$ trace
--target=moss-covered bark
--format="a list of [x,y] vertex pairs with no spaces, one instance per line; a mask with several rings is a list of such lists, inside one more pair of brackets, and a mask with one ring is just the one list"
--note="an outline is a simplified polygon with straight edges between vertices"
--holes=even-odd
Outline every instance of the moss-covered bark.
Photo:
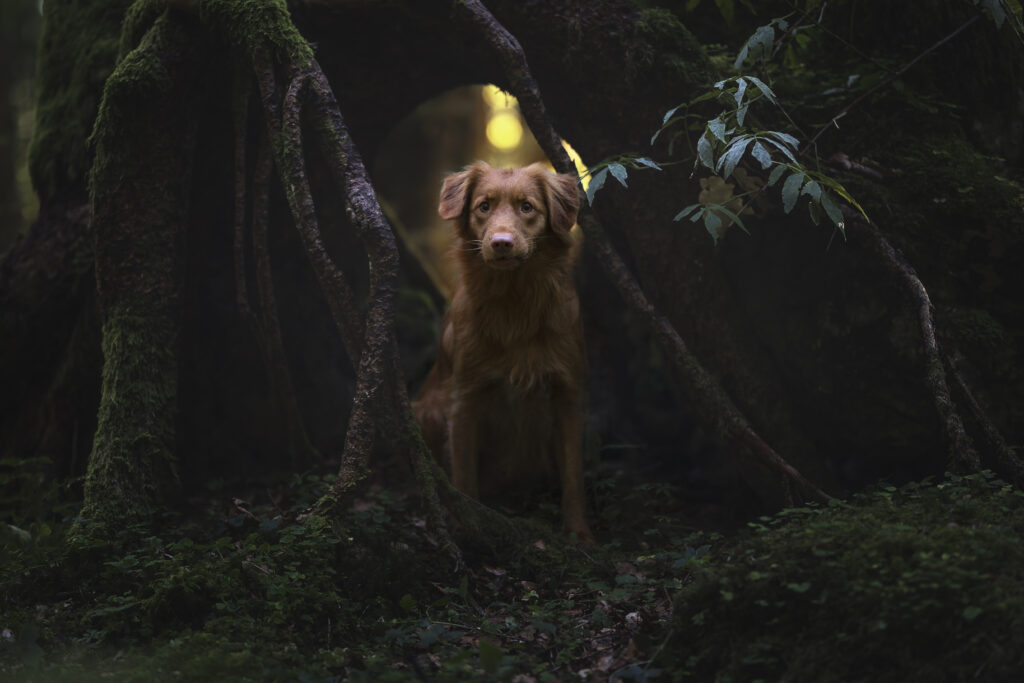
[[100,2],[79,2],[75,0],[50,0],[45,3],[36,79],[37,97],[36,125],[29,152],[32,183],[44,204],[58,193],[84,194],[90,159],[87,142],[96,115],[105,81],[112,71],[117,57],[121,22],[132,0],[104,0]]
[[195,125],[195,71],[200,59],[193,35],[179,18],[163,16],[146,35],[138,47],[125,56],[107,82],[93,137],[97,154],[90,178],[96,236],[97,301],[102,321],[104,368],[98,422],[86,482],[83,516],[101,523],[144,518],[154,511],[168,488],[175,483],[177,398],[181,312],[181,245],[188,208]]

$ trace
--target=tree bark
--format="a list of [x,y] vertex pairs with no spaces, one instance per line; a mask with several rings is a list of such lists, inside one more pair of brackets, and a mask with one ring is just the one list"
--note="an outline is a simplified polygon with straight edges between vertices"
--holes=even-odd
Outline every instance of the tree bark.
[[101,524],[147,519],[159,508],[169,488],[176,484],[179,347],[182,312],[182,244],[189,208],[190,180],[197,121],[193,113],[196,79],[202,55],[180,17],[162,16],[132,52],[125,56],[107,82],[94,133],[96,156],[91,175],[93,212],[96,241],[97,304],[102,325],[103,379],[97,427],[86,480],[83,517]]

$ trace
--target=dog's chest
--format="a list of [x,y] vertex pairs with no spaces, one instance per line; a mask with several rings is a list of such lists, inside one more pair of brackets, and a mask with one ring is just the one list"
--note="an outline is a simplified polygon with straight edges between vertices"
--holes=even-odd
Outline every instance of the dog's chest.
[[557,468],[554,449],[557,432],[553,397],[550,385],[546,381],[542,381],[528,390],[502,382],[478,398],[487,406],[482,412],[480,460],[480,483],[483,490],[499,490],[507,487],[522,489],[547,486],[557,482]]

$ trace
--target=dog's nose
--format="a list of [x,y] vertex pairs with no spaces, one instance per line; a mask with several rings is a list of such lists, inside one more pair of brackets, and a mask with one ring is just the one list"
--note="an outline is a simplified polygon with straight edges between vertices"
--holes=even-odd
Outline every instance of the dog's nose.
[[491,246],[496,252],[505,253],[511,251],[515,239],[511,233],[503,232],[499,232],[492,235],[490,241]]

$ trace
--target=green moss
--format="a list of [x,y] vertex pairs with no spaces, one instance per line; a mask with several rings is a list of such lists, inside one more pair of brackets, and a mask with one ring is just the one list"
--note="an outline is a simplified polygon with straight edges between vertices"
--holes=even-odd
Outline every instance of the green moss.
[[708,58],[703,46],[671,11],[659,9],[644,9],[639,14],[634,26],[637,39],[634,45],[638,46],[638,51],[626,56],[638,71],[645,71],[654,65],[669,72],[658,78],[663,82],[678,83],[681,97],[698,87],[710,84],[715,78],[716,72]]
[[761,680],[866,681],[966,681],[982,671],[981,680],[1010,680],[1024,665],[1024,655],[1017,645],[1024,636],[1024,624],[1018,616],[1024,611],[1024,493],[984,475],[949,479],[936,485],[910,485],[899,490],[888,487],[843,506],[790,510],[756,525],[753,533],[707,563],[676,601],[675,633],[665,651],[665,663],[672,667],[677,679],[732,681]]
[[199,13],[202,20],[225,35],[230,43],[247,51],[251,57],[266,55],[277,62],[293,62],[304,64],[313,58],[312,49],[292,22],[284,0],[201,0],[198,5]]
[[[172,78],[163,60],[169,55],[192,54],[179,48],[189,37],[186,29],[165,16],[159,19],[137,47],[126,55],[108,79],[92,138],[96,155],[90,177],[95,235],[98,303],[102,319],[103,381],[96,433],[86,478],[83,517],[101,525],[146,519],[158,511],[167,491],[176,485],[175,459],[180,308],[178,248],[186,214],[192,156],[188,94],[180,91],[188,85],[186,77]],[[176,65],[185,74],[189,63]]]
[[79,2],[75,0],[47,0],[45,7],[39,50],[36,86],[38,95],[35,130],[29,151],[29,165],[34,188],[44,202],[61,188],[76,187],[83,189],[90,162],[86,141],[92,128],[104,82],[113,69],[117,55],[121,19],[131,0],[107,0],[100,2]]
[[124,17],[119,44],[118,57],[119,61],[125,57],[140,41],[144,33],[167,8],[166,2],[159,0],[136,0],[128,9]]
[[125,520],[146,519],[158,510],[166,487],[176,481],[174,416],[176,412],[177,384],[176,341],[178,334],[174,321],[165,316],[139,315],[132,311],[148,306],[145,302],[127,302],[107,312],[102,332],[104,364],[101,401],[96,432],[85,486],[86,500],[83,516],[100,523],[120,524]]

